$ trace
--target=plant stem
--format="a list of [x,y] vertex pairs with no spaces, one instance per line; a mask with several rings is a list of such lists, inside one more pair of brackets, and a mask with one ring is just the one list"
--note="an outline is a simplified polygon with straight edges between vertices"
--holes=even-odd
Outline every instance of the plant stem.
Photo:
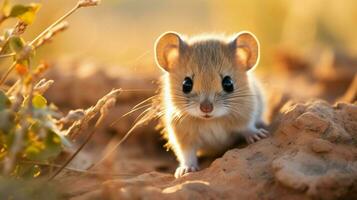
[[57,25],[63,21],[71,15],[77,10],[80,8],[79,4],[77,3],[78,4],[74,7],[68,12],[63,16],[56,21],[52,24],[40,34],[33,40],[30,42],[30,46],[34,45],[38,40],[44,36],[52,29]]
[[16,55],[16,53],[8,53],[10,54],[6,54],[0,55],[0,59],[3,58],[11,57]]
[[9,75],[14,69],[17,63],[16,61],[14,62],[13,63],[9,69],[8,67],[8,69],[1,79],[0,82],[0,86],[4,83]]

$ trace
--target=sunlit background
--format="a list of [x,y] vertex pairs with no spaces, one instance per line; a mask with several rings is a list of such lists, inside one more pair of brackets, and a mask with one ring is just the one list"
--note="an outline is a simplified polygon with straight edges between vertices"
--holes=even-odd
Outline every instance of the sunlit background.
[[[153,63],[153,45],[156,39],[162,32],[171,30],[190,35],[208,32],[226,33],[230,34],[244,30],[253,31],[261,41],[262,51],[261,64],[267,67],[272,64],[272,59],[277,48],[284,46],[299,52],[320,48],[333,48],[341,51],[356,52],[357,48],[356,22],[357,18],[357,2],[353,0],[336,1],[332,0],[298,0],[288,1],[284,0],[266,1],[255,0],[247,1],[228,0],[222,1],[188,0],[103,0],[101,5],[94,9],[85,9],[69,18],[70,29],[56,37],[53,43],[42,48],[39,52],[41,59],[84,58],[108,65],[124,67],[134,70],[158,72]],[[24,37],[30,39],[73,6],[78,0],[45,0],[37,2],[42,3],[42,7],[35,22]],[[31,0],[16,2],[33,2]]]

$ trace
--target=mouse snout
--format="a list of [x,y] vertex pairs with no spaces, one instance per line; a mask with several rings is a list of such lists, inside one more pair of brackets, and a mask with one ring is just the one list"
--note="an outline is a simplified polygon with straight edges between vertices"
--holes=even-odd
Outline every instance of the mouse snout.
[[205,113],[211,113],[213,110],[213,104],[207,100],[206,100],[200,103],[200,110]]

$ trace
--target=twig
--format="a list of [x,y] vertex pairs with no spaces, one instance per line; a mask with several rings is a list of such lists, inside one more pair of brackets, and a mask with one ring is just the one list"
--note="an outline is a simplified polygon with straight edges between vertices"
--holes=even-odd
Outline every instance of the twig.
[[0,86],[4,83],[11,72],[15,69],[17,62],[16,61],[14,62],[13,63],[9,69],[8,67],[8,69],[1,79],[0,82]]
[[2,58],[6,58],[15,56],[17,54],[15,53],[8,53],[10,54],[6,54],[0,55],[0,60]]

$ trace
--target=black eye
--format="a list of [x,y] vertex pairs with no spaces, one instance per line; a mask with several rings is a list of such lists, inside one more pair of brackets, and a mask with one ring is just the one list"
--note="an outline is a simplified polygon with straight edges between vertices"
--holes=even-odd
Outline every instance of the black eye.
[[225,76],[222,81],[222,86],[224,91],[229,93],[233,92],[234,88],[233,81],[230,76]]
[[191,78],[187,77],[186,77],[183,82],[183,86],[182,89],[185,94],[187,94],[191,92],[193,87],[193,82]]

